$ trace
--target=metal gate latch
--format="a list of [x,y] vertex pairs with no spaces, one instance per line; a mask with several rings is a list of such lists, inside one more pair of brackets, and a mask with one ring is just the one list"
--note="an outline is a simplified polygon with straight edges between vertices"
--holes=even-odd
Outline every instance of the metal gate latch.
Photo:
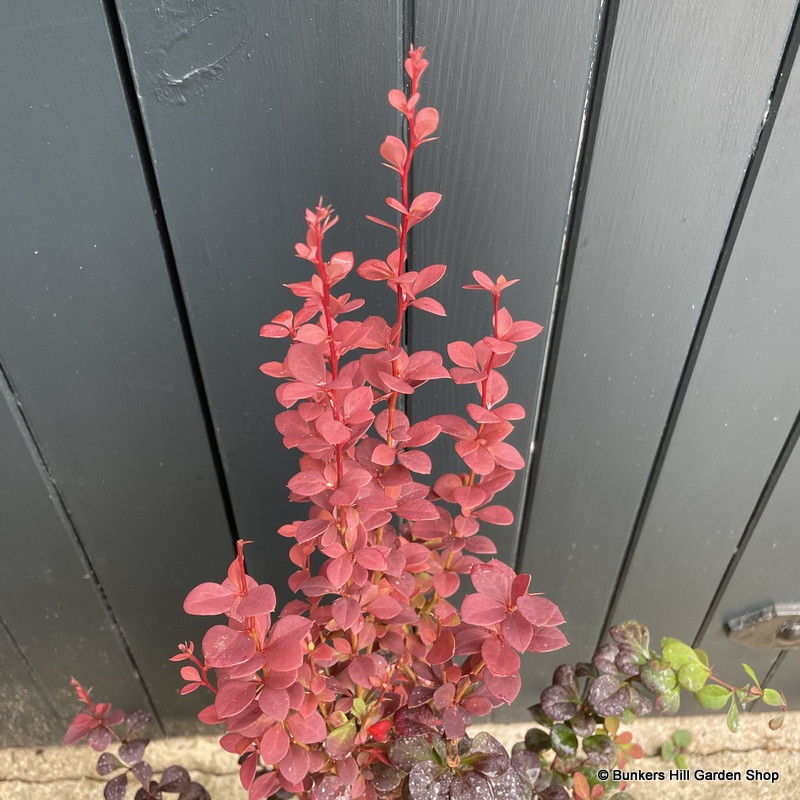
[[800,603],[775,603],[729,619],[725,624],[728,635],[736,641],[754,649],[781,649],[800,648]]

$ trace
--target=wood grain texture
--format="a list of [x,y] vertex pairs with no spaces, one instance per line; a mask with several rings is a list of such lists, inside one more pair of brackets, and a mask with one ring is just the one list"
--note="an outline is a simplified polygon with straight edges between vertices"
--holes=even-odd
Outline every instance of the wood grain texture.
[[647,478],[769,95],[795,5],[742,2],[691,4],[671,2],[655,13],[650,3],[624,3],[620,6],[576,253],[532,509],[523,567],[537,575],[536,586],[563,607],[572,648],[539,658],[524,680],[545,686],[556,663],[588,657],[597,639]]
[[[213,537],[226,523],[168,276],[133,137],[102,5],[98,0],[67,0],[57,5],[37,0],[4,4],[0,13],[0,64],[6,77],[1,85],[0,165],[8,198],[0,223],[6,278],[0,298],[0,354],[51,473],[126,637],[138,668],[164,720],[187,715],[187,705],[176,696],[177,674],[167,660],[182,639],[196,638],[200,628],[180,610],[187,590],[223,564],[232,552],[231,541]],[[81,609],[64,607],[65,635],[81,636],[87,624],[71,617]],[[53,584],[52,593],[77,591]],[[3,528],[4,540],[18,534]]]
[[[174,0],[167,2],[123,2],[119,4],[163,204],[225,466],[240,535],[255,542],[249,549],[250,567],[259,578],[274,583],[281,599],[287,599],[288,545],[275,531],[303,512],[290,508],[286,484],[297,468],[297,450],[287,454],[274,427],[276,382],[258,372],[260,363],[285,357],[286,341],[259,339],[259,328],[279,312],[301,303],[280,284],[307,279],[311,266],[294,256],[294,243],[305,238],[304,208],[315,206],[320,196],[335,206],[342,222],[327,237],[325,253],[354,249],[357,262],[384,253],[389,237],[363,218],[366,213],[380,213],[384,197],[395,191],[392,173],[382,166],[378,149],[386,134],[398,132],[397,114],[384,99],[399,80],[400,2],[293,0],[240,2],[233,10],[217,13],[215,4]],[[354,276],[342,287],[359,297],[374,297],[375,287]],[[391,296],[380,286],[377,312],[391,311]],[[217,48],[216,31],[229,30],[227,54]]]
[[[446,319],[414,312],[410,338],[415,349],[441,349],[452,340],[476,341],[491,332],[491,298],[483,293],[462,291],[462,285],[474,282],[470,273],[476,269],[523,280],[501,296],[514,319],[531,319],[545,326],[545,331],[535,340],[521,344],[515,358],[503,372],[511,385],[508,400],[521,403],[528,413],[509,440],[528,458],[551,314],[579,139],[598,10],[594,0],[557,3],[508,0],[494,3],[453,1],[417,5],[416,44],[424,44],[432,65],[424,77],[427,85],[424,102],[440,109],[439,140],[419,152],[419,167],[414,175],[414,191],[440,190],[444,198],[433,216],[413,231],[413,265],[417,268],[433,263],[447,263],[449,272],[433,293],[442,300],[449,315]],[[469,402],[480,402],[473,386],[457,386],[441,381],[432,383],[412,399],[412,417],[419,420],[433,413],[456,413]],[[483,526],[498,545],[498,557],[513,563],[518,546],[526,476],[524,470],[501,498],[516,513],[514,527]],[[466,468],[452,452],[452,441],[438,443],[436,463],[458,473]]]
[[[91,570],[75,541],[70,519],[53,482],[30,439],[13,396],[0,382],[0,439],[3,456],[0,460],[0,519],[2,523],[2,558],[0,562],[0,616],[40,687],[45,695],[38,703],[59,710],[42,729],[41,714],[23,715],[11,726],[19,741],[42,742],[42,734],[57,742],[66,730],[68,711],[79,706],[68,678],[73,675],[125,708],[148,708],[148,699],[135,675]],[[3,713],[21,704],[18,695],[5,696]],[[23,680],[17,690],[29,703],[28,693]]]
[[[800,123],[800,74],[793,72],[730,259],[626,583],[619,598],[618,618],[639,615],[656,629],[670,625],[670,634],[693,640],[788,435],[800,407],[800,367],[794,343],[800,341],[800,235],[796,223],[796,211],[800,206],[800,158],[795,137]],[[754,601],[773,591],[790,591],[790,585],[776,585],[768,571],[745,576]],[[752,542],[748,547],[771,559],[770,548]],[[728,599],[719,614],[737,613]]]

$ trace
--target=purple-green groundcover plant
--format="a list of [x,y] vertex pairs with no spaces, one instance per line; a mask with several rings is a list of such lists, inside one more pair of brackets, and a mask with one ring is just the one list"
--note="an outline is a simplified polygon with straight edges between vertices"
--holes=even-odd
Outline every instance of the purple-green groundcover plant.
[[[411,165],[418,148],[434,139],[439,112],[420,103],[420,79],[428,65],[421,48],[412,48],[405,62],[409,91],[391,90],[387,99],[405,120],[406,139],[388,135],[379,150],[387,166],[399,175],[399,196],[385,199],[394,219],[368,218],[392,231],[395,247],[384,257],[356,263],[352,251],[323,255],[324,237],[339,218],[322,202],[306,212],[306,234],[295,253],[312,267],[310,278],[286,284],[302,305],[282,312],[262,328],[261,336],[288,341],[284,359],[263,364],[260,370],[279,381],[277,426],[286,448],[300,451],[299,470],[288,482],[291,499],[308,507],[308,514],[278,529],[292,541],[290,588],[297,596],[276,615],[276,591],[246,573],[243,540],[223,582],[202,583],[190,592],[183,607],[190,614],[226,617],[206,631],[199,654],[188,642],[172,660],[182,662],[183,694],[204,688],[214,701],[198,715],[205,724],[225,726],[221,747],[239,757],[241,782],[250,800],[295,795],[305,800],[503,800],[595,798],[621,787],[599,777],[598,769],[642,755],[629,733],[618,733],[619,722],[647,713],[655,704],[666,713],[677,709],[681,687],[692,692],[707,709],[730,705],[729,722],[735,727],[737,706],[758,699],[784,706],[781,694],[754,684],[738,689],[716,680],[703,653],[673,639],[663,640],[661,655],[650,650],[648,630],[635,621],[616,627],[591,662],[560,667],[533,711],[538,726],[509,753],[487,732],[468,737],[467,725],[520,694],[520,654],[552,651],[567,645],[558,606],[529,589],[531,579],[492,557],[496,545],[479,531],[481,522],[510,526],[513,512],[494,498],[526,463],[508,438],[525,409],[507,399],[509,388],[502,371],[521,343],[541,333],[538,323],[513,319],[500,295],[517,281],[475,270],[468,288],[488,295],[490,318],[487,334],[475,342],[453,341],[445,348],[453,367],[436,351],[408,351],[403,340],[409,309],[444,316],[443,305],[427,293],[446,273],[443,263],[409,269],[409,231],[433,213],[442,196],[432,190],[410,196]],[[105,703],[94,704],[76,681],[84,708],[69,727],[67,743],[86,738],[101,754],[97,770],[110,778],[105,800],[122,800],[130,774],[139,786],[134,800],[157,800],[172,791],[183,800],[201,800],[209,795],[180,767],[170,767],[158,782],[143,757],[146,740],[130,738],[143,716],[125,717]],[[404,411],[408,397],[432,379],[474,387],[463,414],[441,414],[412,422]],[[363,279],[385,283],[396,299],[396,317],[350,316],[365,304],[338,287],[354,269]],[[424,448],[442,434],[452,439],[463,470],[430,478],[434,464]],[[458,605],[453,601],[466,576],[472,587]],[[116,735],[121,743],[117,757],[106,751]]]

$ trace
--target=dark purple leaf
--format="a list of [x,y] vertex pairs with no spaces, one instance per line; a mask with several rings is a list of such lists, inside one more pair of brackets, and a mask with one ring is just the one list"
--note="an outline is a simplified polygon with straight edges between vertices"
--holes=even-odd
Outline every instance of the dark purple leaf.
[[480,732],[472,740],[469,753],[464,760],[478,772],[489,777],[495,777],[505,773],[510,764],[509,756],[502,744],[496,739],[486,732]]
[[212,800],[206,789],[200,784],[195,782],[191,782],[187,790],[181,794],[178,800]]
[[142,710],[138,710],[127,715],[125,719],[128,728],[131,733],[142,728],[151,722],[152,717],[149,712]]
[[608,631],[612,639],[622,647],[630,649],[645,659],[649,657],[649,632],[647,627],[638,621],[629,621],[613,627]]
[[135,739],[122,744],[119,749],[119,757],[124,763],[130,766],[142,760],[146,748],[150,739]]
[[177,792],[184,792],[190,787],[190,777],[188,772],[183,766],[173,765],[165,769],[158,784],[159,789],[163,791],[176,793]]
[[151,781],[150,785],[148,789],[143,788],[139,788],[134,796],[134,800],[162,800],[162,794],[158,790],[156,781]]
[[530,782],[514,768],[509,768],[506,772],[501,775],[491,779],[489,782],[492,789],[494,800],[530,800],[532,793]]
[[404,736],[409,736],[424,735],[438,730],[433,713],[429,707],[424,705],[413,708],[405,707],[398,710],[394,718],[395,727],[400,734]]
[[628,706],[631,698],[629,689],[627,685],[621,685],[619,680],[614,676],[606,674],[601,676],[593,681],[589,690],[588,697],[589,706],[601,717],[620,716]]
[[151,782],[153,773],[153,769],[151,765],[144,761],[140,761],[130,766],[131,772],[141,785],[147,789],[149,789]]
[[96,769],[99,775],[104,776],[109,774],[120,767],[124,766],[122,762],[113,754],[109,752],[105,752],[100,755],[97,764]]
[[580,710],[575,716],[569,719],[569,723],[575,732],[581,737],[590,736],[595,733],[597,726],[597,720],[584,710]]
[[389,793],[399,788],[406,774],[392,765],[377,762],[369,767],[373,775],[372,783],[375,789],[380,793]]
[[564,721],[574,716],[578,709],[577,698],[572,690],[560,685],[551,685],[544,690],[541,694],[541,707],[545,714],[553,721],[559,722]]
[[616,675],[617,669],[614,662],[619,648],[614,643],[606,643],[598,649],[592,659],[592,663],[600,673]]
[[104,796],[105,800],[122,800],[124,799],[127,787],[127,773],[123,773],[107,782],[104,791]]
[[[537,753],[533,752],[529,749],[518,749],[511,755],[511,765],[514,770],[532,785],[535,783],[541,771],[541,762]],[[549,738],[545,732],[541,731],[547,737],[549,747]]]
[[555,684],[563,686],[569,689],[574,689],[576,685],[576,679],[575,668],[570,664],[561,664],[554,672],[552,682]]
[[450,770],[431,761],[425,761],[415,765],[410,772],[408,780],[408,789],[412,800],[450,800],[450,787],[452,783],[453,776]]
[[401,736],[390,744],[388,754],[391,764],[405,773],[410,772],[414,765],[420,762],[429,761],[432,757],[432,746],[425,736]]

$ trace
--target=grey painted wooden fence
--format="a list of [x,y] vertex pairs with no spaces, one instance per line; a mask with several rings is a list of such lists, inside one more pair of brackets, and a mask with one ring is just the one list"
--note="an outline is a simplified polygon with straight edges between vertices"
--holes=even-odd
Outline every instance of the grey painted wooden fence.
[[[199,581],[219,579],[238,537],[251,539],[250,568],[286,596],[287,544],[275,530],[292,515],[284,486],[294,466],[273,426],[274,387],[257,366],[280,352],[257,331],[288,302],[278,288],[297,267],[292,244],[303,235],[302,210],[323,194],[341,214],[330,244],[368,258],[386,246],[384,235],[363,220],[394,187],[376,152],[385,134],[400,132],[385,93],[401,82],[401,58],[410,40],[427,47],[426,99],[442,112],[440,141],[421,153],[414,187],[442,191],[445,200],[412,241],[416,263],[448,263],[447,319],[412,319],[411,345],[432,348],[476,334],[474,297],[457,289],[475,268],[525,279],[508,299],[511,312],[543,323],[546,331],[511,366],[512,393],[529,411],[514,436],[531,465],[504,497],[517,514],[513,529],[490,530],[502,557],[517,564],[566,614],[570,650],[525,661],[523,703],[497,718],[520,717],[557,662],[587,657],[609,623],[639,616],[659,635],[676,634],[710,648],[717,664],[734,670],[745,659],[800,701],[798,653],[748,650],[726,637],[723,622],[733,614],[772,601],[799,602],[800,456],[794,446],[800,427],[800,66],[794,66],[800,35],[797,0],[739,0],[659,3],[637,0],[228,0],[14,0],[0,5],[0,172],[2,179],[0,306],[0,715],[0,746],[58,741],[73,706],[68,679],[72,673],[125,706],[152,708],[164,733],[191,730],[200,699],[179,698],[176,668],[166,659],[202,629],[180,611],[185,592]],[[409,410],[418,418],[463,402],[451,387],[419,395]],[[390,309],[389,297],[358,288],[379,312]]]

